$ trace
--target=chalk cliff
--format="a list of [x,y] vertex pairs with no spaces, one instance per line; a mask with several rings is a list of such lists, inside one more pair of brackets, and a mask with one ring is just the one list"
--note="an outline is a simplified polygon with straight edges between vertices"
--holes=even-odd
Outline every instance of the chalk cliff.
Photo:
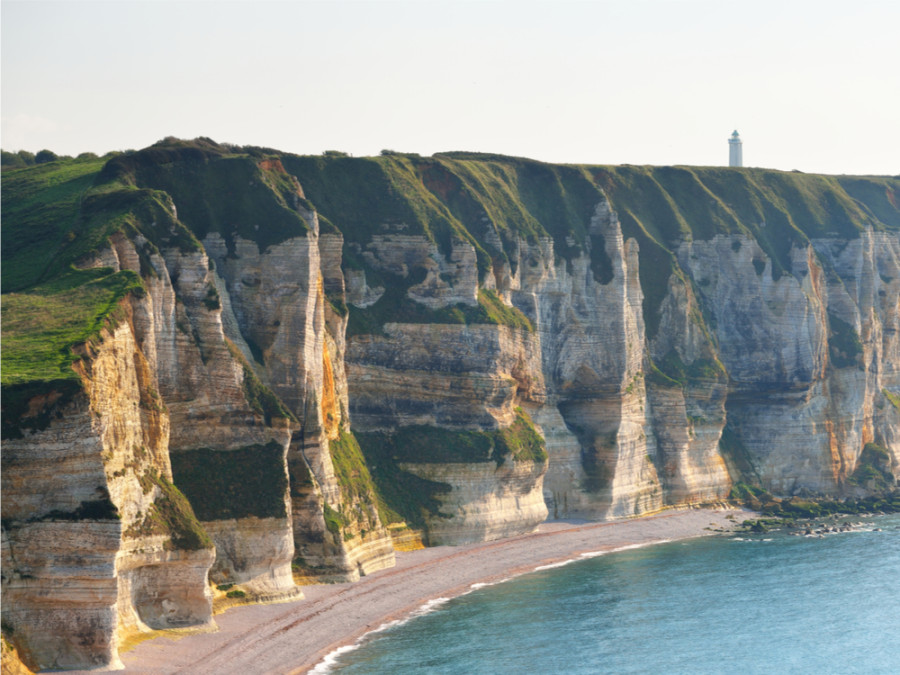
[[85,388],[61,406],[62,392],[49,390],[48,400],[57,399],[56,419],[45,429],[3,441],[3,620],[12,631],[22,659],[38,668],[69,668],[118,664],[117,642],[128,630],[211,625],[211,595],[205,578],[215,558],[213,546],[182,495],[173,486],[167,447],[170,419],[158,403],[154,376],[136,344],[127,305],[125,321],[100,333],[98,346],[76,365]]
[[900,465],[900,182],[895,178],[830,177],[747,169],[552,166],[527,160],[476,154],[299,157],[271,150],[167,139],[147,149],[102,160],[68,160],[3,174],[3,627],[25,662],[35,668],[117,667],[119,643],[132,632],[169,627],[211,627],[214,584],[256,601],[300,599],[294,575],[346,581],[394,564],[394,542],[459,543],[493,539],[529,531],[548,516],[611,519],[636,516],[669,506],[725,500],[736,482],[759,486],[779,495],[861,496],[895,488]]

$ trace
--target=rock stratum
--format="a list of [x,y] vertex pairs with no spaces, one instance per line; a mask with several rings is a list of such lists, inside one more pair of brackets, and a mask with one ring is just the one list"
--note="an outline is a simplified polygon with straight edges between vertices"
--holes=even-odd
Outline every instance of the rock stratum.
[[3,633],[31,668],[117,668],[119,645],[135,634],[162,628],[213,628],[213,596],[272,602],[300,599],[299,576],[346,581],[393,564],[395,547],[484,541],[529,531],[548,517],[606,520],[638,516],[670,506],[721,501],[740,483],[783,496],[859,497],[895,489],[900,461],[900,178],[807,175],[758,169],[566,166],[473,153],[352,158],[336,152],[309,158],[266,149],[167,139],[144,150],[3,171],[3,351],[2,550]]

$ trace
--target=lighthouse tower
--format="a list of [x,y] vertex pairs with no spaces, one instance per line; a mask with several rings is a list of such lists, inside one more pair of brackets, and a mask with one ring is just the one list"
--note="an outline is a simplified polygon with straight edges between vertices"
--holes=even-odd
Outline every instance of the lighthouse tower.
[[729,167],[742,167],[742,142],[737,131],[735,130],[729,139]]

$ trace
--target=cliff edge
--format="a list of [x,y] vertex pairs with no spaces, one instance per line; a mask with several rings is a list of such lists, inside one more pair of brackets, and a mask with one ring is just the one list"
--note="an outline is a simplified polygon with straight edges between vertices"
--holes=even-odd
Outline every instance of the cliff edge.
[[169,139],[145,149],[96,159],[63,160],[3,173],[3,630],[29,668],[118,667],[118,646],[131,634],[171,627],[213,628],[212,596],[282,602],[303,597],[294,579],[349,580],[393,564],[394,547],[486,541],[529,531],[548,517],[605,520],[637,516],[671,506],[725,500],[738,483],[786,496],[860,497],[895,490],[900,461],[900,178],[808,175],[756,169],[566,166],[474,153],[301,157],[273,150]]

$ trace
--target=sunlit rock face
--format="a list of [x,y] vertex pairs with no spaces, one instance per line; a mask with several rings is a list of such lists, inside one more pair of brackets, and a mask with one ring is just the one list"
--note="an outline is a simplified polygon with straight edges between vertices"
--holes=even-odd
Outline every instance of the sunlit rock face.
[[[329,446],[347,426],[348,388],[344,362],[346,318],[336,311],[332,299],[344,305],[344,286],[341,263],[342,237],[334,235],[319,235],[315,214],[307,214],[312,224],[308,237],[290,239],[261,251],[255,242],[237,239],[230,254],[222,237],[208,236],[206,249],[215,251],[216,268],[233,314],[225,325],[227,333],[264,380],[299,420],[300,425],[288,441],[286,459],[291,482],[290,510],[295,553],[331,580],[354,580],[363,574],[394,564],[390,537],[374,509],[366,509],[366,525],[351,517],[342,535],[335,538],[324,528],[323,505],[351,514],[358,511],[356,500],[347,498],[335,473]],[[367,496],[368,503],[374,503],[374,495]]]
[[495,428],[509,425],[513,419],[515,405],[522,401],[542,401],[545,393],[537,335],[505,326],[418,324],[392,324],[386,324],[383,336],[363,336],[351,339],[347,357],[347,369],[350,382],[351,410],[355,428],[370,431],[390,428],[394,425],[432,424],[452,428]]
[[48,428],[4,441],[3,502],[3,622],[12,628],[23,661],[40,669],[119,666],[118,641],[131,630],[212,625],[211,598],[205,579],[215,557],[211,542],[204,539],[199,523],[182,520],[173,528],[152,520],[151,513],[172,513],[171,471],[167,451],[169,418],[156,402],[155,377],[135,342],[130,320],[105,333],[99,345],[88,350],[78,366],[85,388],[60,410]]
[[746,454],[760,482],[778,494],[793,494],[800,490],[837,495],[855,468],[862,446],[877,439],[892,448],[895,409],[886,399],[882,390],[896,387],[896,341],[898,237],[866,232],[857,240],[815,240],[808,248],[791,250],[792,272],[773,281],[769,262],[754,241],[736,235],[683,246],[679,253],[701,290],[703,305],[715,324],[719,353],[730,379],[726,408],[728,425],[741,452]]
[[3,438],[3,617],[25,662],[39,668],[116,668],[119,645],[136,632],[175,627],[212,628],[212,586],[232,586],[249,600],[286,601],[302,598],[294,575],[349,582],[395,563],[393,541],[457,545],[528,533],[546,518],[621,519],[680,505],[718,502],[740,481],[783,495],[865,496],[895,485],[900,465],[900,217],[897,180],[675,167],[559,167],[521,159],[473,155],[300,158],[260,148],[243,150],[202,139],[121,156],[123,192],[160,200],[152,218],[138,210],[98,235],[96,249],[78,256],[76,267],[134,271],[144,286],[107,311],[100,334],[74,349],[76,381],[28,395],[19,432]]
[[533,246],[521,241],[516,274],[501,274],[500,288],[508,293],[513,303],[534,321],[540,340],[542,365],[547,393],[544,408],[534,414],[547,439],[550,462],[544,486],[550,512],[558,517],[618,518],[660,509],[665,504],[656,466],[656,445],[644,377],[645,328],[641,312],[642,293],[638,276],[638,247],[635,241],[624,241],[617,217],[606,202],[599,202],[588,226],[609,263],[607,278],[598,279],[591,263],[590,250],[570,260],[558,260],[552,241],[544,240]]
[[[417,426],[457,431],[489,431],[508,428],[515,422],[519,405],[542,406],[545,395],[539,336],[528,328],[486,324],[386,323],[379,334],[354,335],[347,340],[346,363],[352,428],[362,432],[389,432]],[[466,463],[464,457],[442,463],[408,463],[400,467],[416,476],[448,486],[452,493],[442,498],[441,516],[428,518],[428,541],[433,544],[483,541],[533,530],[547,516],[541,489],[547,462],[511,459],[501,467],[489,463]],[[425,280],[409,287],[406,298],[431,310],[476,304],[479,290],[475,251],[471,246],[457,241],[446,258],[421,237],[379,237],[365,252],[374,268],[391,271],[402,278],[414,275]]]
[[[217,583],[240,584],[244,593],[268,600],[298,597],[300,593],[291,579],[292,542],[291,525],[287,508],[286,451],[291,436],[287,419],[269,419],[248,400],[245,380],[248,376],[237,347],[228,337],[225,324],[234,321],[230,298],[205,253],[169,249],[149,259],[155,272],[151,277],[145,302],[149,307],[134,324],[144,351],[154,355],[160,395],[168,410],[171,429],[168,451],[176,470],[174,479],[193,503],[200,519],[216,546],[216,560],[210,572],[210,579]],[[211,492],[230,489],[230,483],[241,480],[240,469],[231,468],[226,478],[221,471],[250,448],[270,445],[279,446],[268,460],[272,465],[268,473],[281,476],[279,495],[271,484],[272,500],[282,508],[257,514],[258,504],[236,504],[230,509],[210,509]],[[222,452],[217,461],[209,459],[209,452]],[[194,468],[189,478],[183,467]]]
[[450,517],[434,519],[429,523],[429,545],[453,545],[498,539],[530,531],[546,519],[548,514],[540,487],[546,467],[543,463],[509,461],[500,466],[490,463],[403,464],[403,468],[422,478],[450,485],[452,490],[441,498],[441,510]]

